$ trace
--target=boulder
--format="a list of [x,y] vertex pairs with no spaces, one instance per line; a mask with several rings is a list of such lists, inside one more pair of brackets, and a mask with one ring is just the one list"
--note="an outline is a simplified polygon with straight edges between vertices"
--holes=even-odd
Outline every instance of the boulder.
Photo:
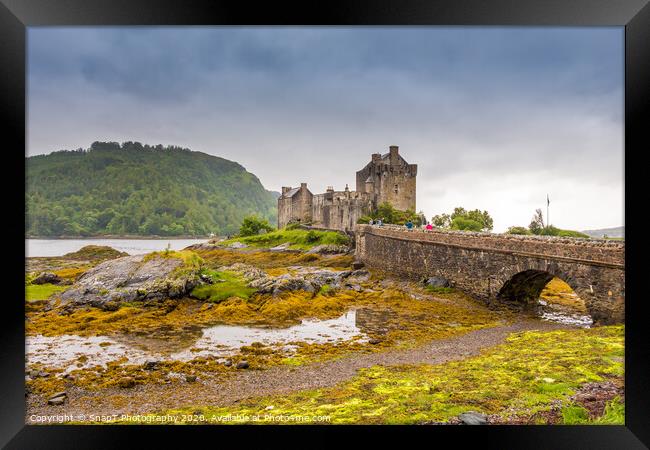
[[248,280],[255,280],[267,277],[266,272],[251,265],[246,264],[242,263],[236,263],[229,266],[221,266],[216,270],[221,271],[233,272],[238,274]]
[[243,360],[243,361],[238,362],[236,366],[237,369],[245,369],[249,368],[249,364],[247,361]]
[[349,252],[350,250],[348,246],[342,245],[327,244],[324,244],[313,247],[305,253],[312,254],[344,254]]
[[160,365],[160,362],[158,361],[146,361],[143,366],[143,369],[148,371],[152,371],[158,369]]
[[183,267],[184,262],[179,258],[156,255],[145,258],[145,255],[134,255],[106,261],[85,272],[71,288],[60,295],[61,302],[67,309],[78,306],[94,306],[109,310],[118,309],[121,303],[136,300],[160,300],[184,296],[201,283],[197,269],[177,270]]
[[487,424],[487,415],[483,414],[472,411],[467,412],[463,413],[458,416],[462,423],[468,425],[483,425]]
[[292,245],[290,242],[286,242],[277,246],[269,248],[269,251],[278,252],[286,251]]
[[47,403],[49,405],[57,406],[62,405],[64,404],[67,398],[67,393],[64,391],[60,392],[59,392],[52,395],[48,398]]
[[427,286],[432,287],[451,287],[451,283],[447,279],[442,277],[435,276],[429,278],[425,280],[424,284]]
[[48,272],[41,273],[35,278],[31,282],[32,284],[36,284],[38,285],[50,283],[53,284],[57,284],[61,283],[62,279],[53,273]]

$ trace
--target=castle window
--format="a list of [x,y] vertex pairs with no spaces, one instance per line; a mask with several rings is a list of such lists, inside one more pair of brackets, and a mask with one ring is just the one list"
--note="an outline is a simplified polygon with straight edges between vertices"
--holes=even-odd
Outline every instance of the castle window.
[[397,195],[398,191],[398,184],[395,184],[394,187],[394,191]]

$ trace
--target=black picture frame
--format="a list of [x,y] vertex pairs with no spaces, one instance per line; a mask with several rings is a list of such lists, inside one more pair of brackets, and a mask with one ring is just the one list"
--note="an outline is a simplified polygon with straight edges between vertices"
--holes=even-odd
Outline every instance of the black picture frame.
[[[642,234],[638,225],[628,219],[640,205],[633,201],[631,181],[643,179],[644,165],[638,160],[648,148],[647,139],[643,139],[650,102],[650,7],[647,0],[466,0],[430,1],[342,0],[295,5],[266,2],[254,6],[244,2],[213,0],[173,1],[165,0],[0,0],[0,91],[3,128],[13,144],[4,149],[4,243],[16,247],[5,253],[6,285],[10,288],[3,300],[0,355],[3,361],[0,376],[0,444],[9,448],[112,448],[130,443],[136,437],[167,442],[180,438],[187,444],[198,435],[211,439],[212,445],[225,445],[224,436],[236,434],[242,445],[259,445],[270,434],[287,444],[318,445],[316,434],[334,434],[338,442],[351,432],[363,434],[362,439],[383,439],[390,433],[407,445],[419,442],[440,445],[440,437],[449,438],[458,445],[469,439],[478,439],[482,448],[556,448],[622,449],[647,448],[650,442],[649,380],[647,363],[650,359],[641,269]],[[627,246],[626,261],[626,426],[618,426],[364,427],[286,427],[268,426],[251,429],[247,426],[224,427],[110,426],[25,426],[24,375],[24,312],[22,302],[9,300],[21,297],[24,262],[24,221],[24,195],[17,189],[15,177],[24,176],[25,160],[17,148],[25,148],[26,104],[26,27],[70,25],[265,25],[472,25],[571,26],[625,26],[625,218]]]

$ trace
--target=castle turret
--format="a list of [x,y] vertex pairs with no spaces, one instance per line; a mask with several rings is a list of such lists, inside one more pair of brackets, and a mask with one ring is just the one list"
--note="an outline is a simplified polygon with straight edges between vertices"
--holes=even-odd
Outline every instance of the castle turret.
[[397,209],[415,211],[415,181],[417,173],[417,165],[407,163],[399,153],[399,146],[391,145],[388,153],[383,155],[373,154],[370,162],[361,170],[357,172],[356,183],[357,191],[373,194],[375,206],[387,202]]

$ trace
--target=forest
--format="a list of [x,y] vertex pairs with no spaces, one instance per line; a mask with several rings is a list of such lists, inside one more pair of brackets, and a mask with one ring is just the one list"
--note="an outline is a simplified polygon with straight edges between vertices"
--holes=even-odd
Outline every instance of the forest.
[[177,146],[145,145],[138,142],[94,142],[88,149],[66,150],[26,158],[26,237],[126,235],[184,236],[227,235],[236,233],[245,216],[253,214],[275,223],[277,215],[276,199],[278,194],[265,189],[257,177],[235,162]]

